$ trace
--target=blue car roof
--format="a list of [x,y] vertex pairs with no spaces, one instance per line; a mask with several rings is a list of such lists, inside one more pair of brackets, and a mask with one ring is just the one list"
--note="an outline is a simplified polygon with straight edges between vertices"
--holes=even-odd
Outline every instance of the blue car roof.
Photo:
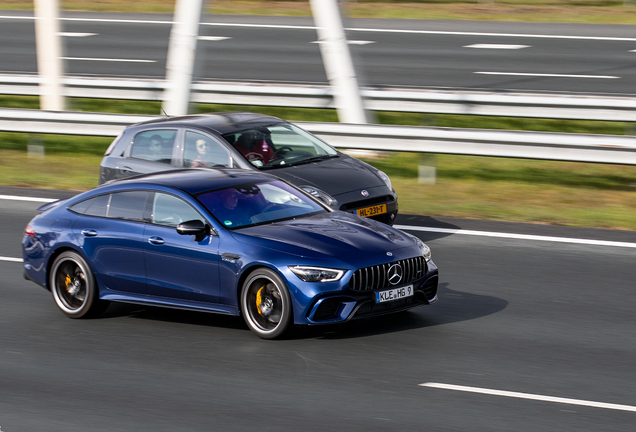
[[280,180],[275,176],[255,171],[249,171],[238,169],[219,169],[195,168],[193,169],[173,170],[164,172],[141,175],[110,183],[108,185],[119,184],[154,184],[178,188],[192,195],[207,191],[255,181],[265,181]]

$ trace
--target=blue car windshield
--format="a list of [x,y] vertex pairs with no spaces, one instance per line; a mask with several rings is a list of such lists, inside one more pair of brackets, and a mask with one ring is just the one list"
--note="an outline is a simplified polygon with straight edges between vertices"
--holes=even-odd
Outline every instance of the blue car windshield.
[[222,225],[229,229],[234,229],[254,225],[273,222],[326,212],[325,208],[310,198],[282,181],[276,181],[249,183],[211,191],[197,195],[197,198]]

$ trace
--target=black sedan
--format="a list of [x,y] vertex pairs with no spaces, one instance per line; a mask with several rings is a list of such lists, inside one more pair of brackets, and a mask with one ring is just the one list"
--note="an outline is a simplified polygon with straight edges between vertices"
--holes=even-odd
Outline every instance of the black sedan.
[[397,195],[393,189],[389,177],[383,172],[359,160],[342,153],[297,126],[275,117],[250,113],[218,113],[159,119],[129,126],[109,147],[101,163],[100,184],[116,179],[121,179],[135,175],[189,167],[217,168],[221,167],[268,171],[311,194],[333,209],[368,217],[392,225],[398,212]]

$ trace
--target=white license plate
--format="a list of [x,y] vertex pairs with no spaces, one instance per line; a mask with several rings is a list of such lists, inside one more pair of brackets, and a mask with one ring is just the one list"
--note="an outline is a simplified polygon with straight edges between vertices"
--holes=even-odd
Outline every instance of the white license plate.
[[393,289],[379,292],[376,293],[376,303],[388,302],[398,300],[407,297],[413,296],[413,285],[410,285],[402,287]]

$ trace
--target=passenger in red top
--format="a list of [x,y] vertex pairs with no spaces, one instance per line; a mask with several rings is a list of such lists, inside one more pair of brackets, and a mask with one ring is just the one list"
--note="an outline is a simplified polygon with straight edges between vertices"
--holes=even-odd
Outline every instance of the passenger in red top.
[[264,134],[262,132],[255,130],[251,130],[242,133],[233,146],[245,156],[247,160],[253,163],[256,161],[261,161],[261,164],[266,164],[270,162],[271,158],[274,153],[274,149],[269,145]]

